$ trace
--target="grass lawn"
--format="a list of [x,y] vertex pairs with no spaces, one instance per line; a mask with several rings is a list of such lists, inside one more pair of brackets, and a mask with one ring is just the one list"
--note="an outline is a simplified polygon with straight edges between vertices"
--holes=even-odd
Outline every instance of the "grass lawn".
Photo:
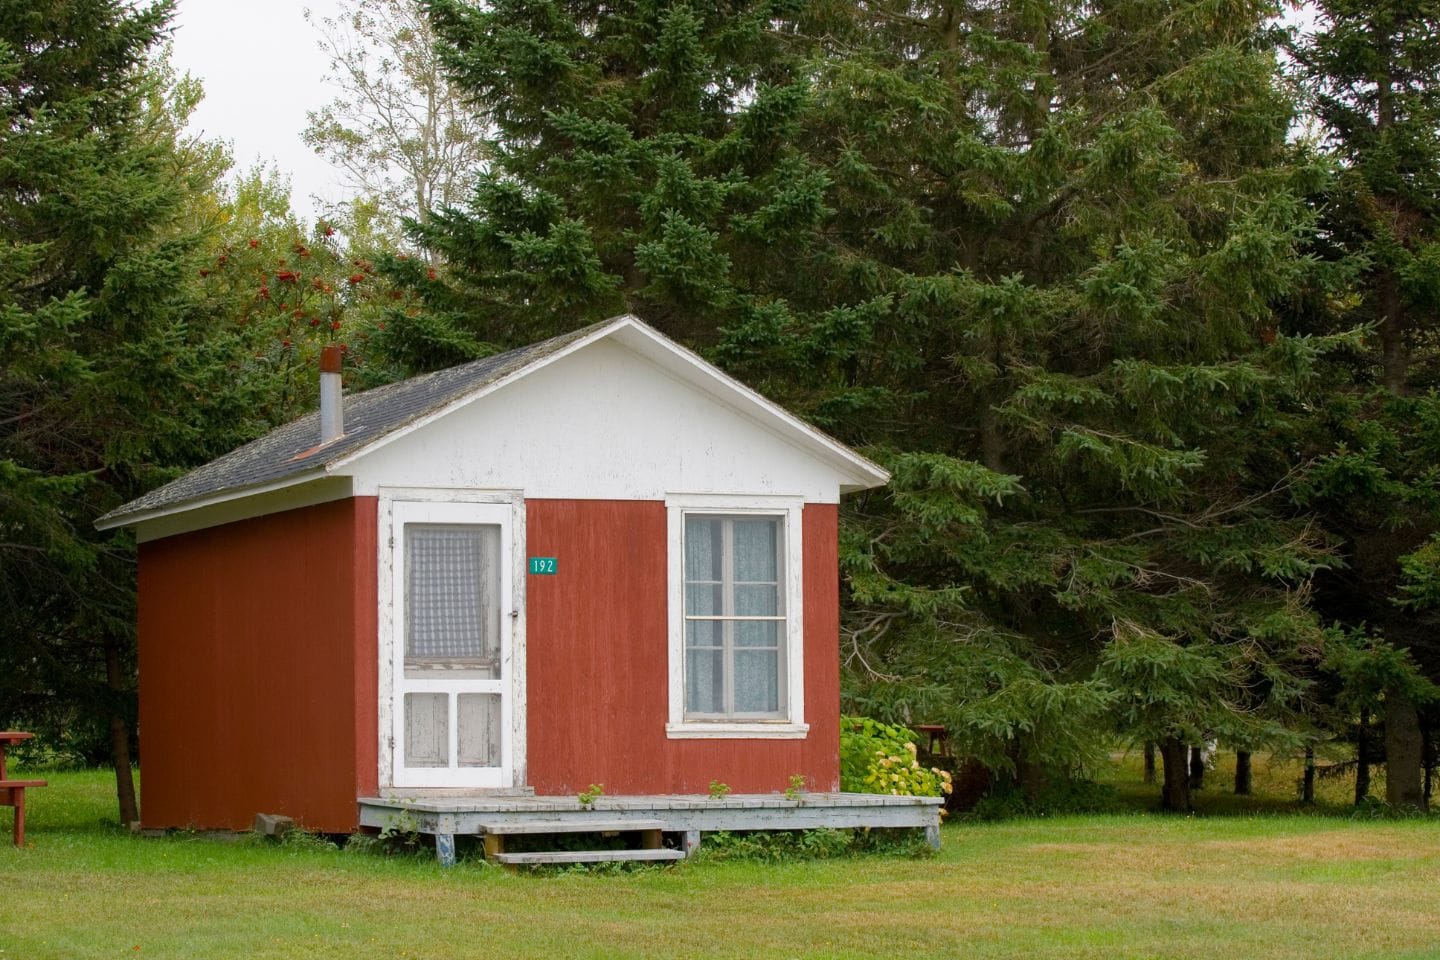
[[[0,847],[0,958],[176,957],[183,958],[735,957],[1080,958],[1226,958],[1440,958],[1440,829],[1434,821],[1379,822],[1283,813],[1184,818],[1137,813],[946,826],[943,853],[932,859],[874,856],[782,864],[700,862],[622,873],[514,875],[473,862],[445,872],[424,859],[178,835],[156,840],[133,837],[115,827],[112,780],[105,772],[48,773],[52,786],[33,792],[28,848]],[[1129,758],[1116,776],[1129,782]],[[8,810],[0,819],[8,840]]]

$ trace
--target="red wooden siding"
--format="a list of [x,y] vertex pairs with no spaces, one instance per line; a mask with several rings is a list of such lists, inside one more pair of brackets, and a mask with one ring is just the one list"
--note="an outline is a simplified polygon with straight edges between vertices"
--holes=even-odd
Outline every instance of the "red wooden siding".
[[783,791],[794,773],[806,774],[812,789],[835,789],[838,784],[838,618],[837,511],[835,505],[805,505],[803,516],[806,718],[812,728],[805,740],[670,740],[664,732],[668,716],[666,509],[661,501],[527,500],[527,554],[557,557],[559,575],[530,577],[527,583],[528,782],[541,794],[570,794],[600,782],[608,794],[681,792],[704,793],[717,778],[737,792]]
[[351,831],[356,824],[356,795],[374,793],[376,776],[376,499],[366,496],[241,521],[140,545],[139,572],[140,725],[142,742],[142,822],[148,827],[246,828],[257,812],[287,814],[317,831]]

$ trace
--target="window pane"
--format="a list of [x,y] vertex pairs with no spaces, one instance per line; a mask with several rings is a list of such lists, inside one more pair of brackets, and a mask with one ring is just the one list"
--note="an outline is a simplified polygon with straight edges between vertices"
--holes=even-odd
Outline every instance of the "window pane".
[[459,694],[457,704],[457,739],[458,765],[464,767],[501,767],[501,697],[497,694]]
[[777,647],[779,643],[781,621],[740,621],[733,624],[735,647]]
[[735,653],[735,676],[734,687],[735,709],[737,713],[775,713],[780,710],[779,689],[778,650],[739,649]]
[[686,682],[685,709],[687,713],[716,714],[725,712],[723,686],[723,650],[718,648],[692,648],[686,652]]
[[735,581],[777,581],[778,542],[780,521],[776,518],[747,519],[737,518],[733,520],[734,576]]
[[719,615],[723,613],[723,587],[719,584],[686,584],[686,614],[693,616],[704,616]]
[[445,767],[449,765],[448,722],[448,695],[443,693],[407,693],[404,698],[405,720],[405,765],[409,767]]
[[779,593],[778,585],[743,585],[737,584],[734,588],[734,616],[780,616]]
[[497,676],[500,628],[500,528],[496,525],[465,525],[447,526],[407,524],[405,528],[405,653],[408,660],[489,661],[486,676]]
[[700,620],[686,621],[686,647],[720,647],[723,642],[723,631],[724,625],[723,621]]
[[690,581],[719,581],[722,577],[721,553],[723,541],[723,518],[687,516],[685,522],[685,580]]

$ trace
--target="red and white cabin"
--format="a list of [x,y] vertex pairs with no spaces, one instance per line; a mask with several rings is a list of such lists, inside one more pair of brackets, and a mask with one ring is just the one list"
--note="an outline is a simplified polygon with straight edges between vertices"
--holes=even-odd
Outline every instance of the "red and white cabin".
[[508,791],[572,796],[593,783],[613,795],[705,794],[715,779],[739,793],[776,793],[802,774],[813,791],[838,789],[838,621],[837,504],[842,494],[883,485],[886,472],[630,316],[624,316],[532,346],[345,398],[343,406],[311,414],[105,516],[99,527],[133,526],[139,545],[139,641],[144,827],[244,828],[259,811],[289,815],[311,830],[340,833],[356,828],[357,798]]

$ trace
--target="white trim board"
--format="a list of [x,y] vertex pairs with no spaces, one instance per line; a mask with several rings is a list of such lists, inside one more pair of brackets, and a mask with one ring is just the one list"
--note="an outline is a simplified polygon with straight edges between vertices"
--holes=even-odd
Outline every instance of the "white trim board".
[[353,495],[351,477],[326,475],[322,470],[313,470],[280,481],[228,490],[185,504],[183,509],[161,509],[96,525],[96,529],[102,531],[128,526],[135,526],[137,542],[145,542],[245,519],[349,497]]

